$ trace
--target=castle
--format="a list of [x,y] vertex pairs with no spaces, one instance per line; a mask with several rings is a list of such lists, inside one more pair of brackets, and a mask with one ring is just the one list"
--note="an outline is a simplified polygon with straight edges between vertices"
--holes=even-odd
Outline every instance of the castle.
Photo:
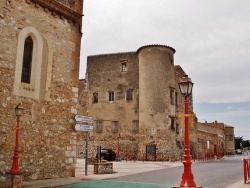
[[[182,130],[178,124],[177,117],[182,108],[182,103],[181,96],[177,87],[177,79],[185,75],[180,66],[174,66],[174,55],[175,51],[172,47],[161,45],[150,45],[139,48],[136,52],[89,56],[87,60],[87,70],[86,74],[88,98],[87,99],[89,113],[95,118],[95,137],[98,143],[106,147],[115,148],[116,141],[118,136],[122,137],[121,142],[121,148],[128,152],[141,152],[145,151],[146,146],[157,146],[158,152],[163,153],[168,153],[168,156],[173,155],[178,155],[182,136]],[[190,105],[191,110],[193,105]]]
[[0,74],[1,72],[0,84],[0,181],[5,181],[6,172],[10,170],[13,159],[13,155],[16,135],[16,117],[14,113],[14,109],[18,104],[23,106],[24,110],[20,118],[21,122],[19,134],[19,165],[25,180],[30,180],[73,176],[76,162],[76,133],[72,126],[74,122],[74,115],[78,113],[78,93],[80,48],[82,20],[83,0],[21,0],[15,1],[5,0],[0,2]]
[[[119,152],[123,157],[128,158],[132,153],[134,158],[143,160],[147,159],[158,160],[180,160],[182,155],[184,142],[184,129],[183,116],[184,110],[183,97],[179,90],[178,83],[180,78],[186,75],[184,71],[179,65],[175,65],[174,60],[175,49],[171,47],[163,45],[149,45],[141,47],[136,52],[130,52],[96,55],[88,56],[87,63],[86,80],[80,80],[80,97],[81,105],[94,119],[94,132],[90,134],[90,155],[94,156],[96,152],[96,146],[100,146],[117,150],[117,144],[119,141]],[[209,152],[215,155],[226,152],[234,153],[233,140],[226,140],[225,130],[227,126],[227,133],[234,137],[233,127],[218,123],[219,126],[212,124],[205,126],[204,123],[199,123],[193,112],[193,98],[191,94],[189,98],[189,112],[194,116],[190,116],[191,144],[191,148],[194,156],[198,156],[199,153]],[[79,135],[79,140],[83,140],[83,136]],[[149,152],[150,148],[154,150],[153,154]],[[208,148],[207,143],[210,143]]]

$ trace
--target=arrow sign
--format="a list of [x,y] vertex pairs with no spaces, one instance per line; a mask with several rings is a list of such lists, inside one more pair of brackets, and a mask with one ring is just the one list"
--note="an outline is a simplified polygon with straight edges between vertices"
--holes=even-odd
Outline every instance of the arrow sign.
[[78,131],[93,132],[93,126],[91,125],[77,124],[75,126],[75,130]]
[[89,116],[76,115],[75,118],[76,121],[89,123],[93,123],[93,117]]

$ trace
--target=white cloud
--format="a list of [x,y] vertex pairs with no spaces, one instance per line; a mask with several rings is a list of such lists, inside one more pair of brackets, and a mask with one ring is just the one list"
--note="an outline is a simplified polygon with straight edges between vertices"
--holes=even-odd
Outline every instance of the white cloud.
[[250,128],[246,127],[238,127],[234,129],[235,131],[234,130],[235,134],[235,137],[243,137],[244,140],[250,140],[249,134],[250,132]]
[[250,13],[249,9],[250,5],[250,0],[223,0],[217,1],[205,0],[201,1],[193,0],[184,1],[180,0],[111,0],[84,0],[83,35],[82,39],[81,66],[80,78],[84,77],[86,66],[86,57],[89,55],[120,52],[135,51],[141,46],[151,44],[162,44],[170,46],[176,49],[175,58],[175,64],[181,65],[186,72],[192,79],[194,83],[194,102],[222,103],[250,101],[249,71],[250,69],[250,25],[249,23]]
[[194,111],[196,114],[198,118],[199,122],[212,122],[216,121],[225,123],[226,124],[234,127],[236,137],[237,136],[244,136],[244,139],[250,139],[250,131],[246,132],[246,131],[250,129],[249,125],[250,123],[249,115],[250,113],[250,102],[246,102],[248,103],[228,103],[220,104],[198,103],[194,104]]

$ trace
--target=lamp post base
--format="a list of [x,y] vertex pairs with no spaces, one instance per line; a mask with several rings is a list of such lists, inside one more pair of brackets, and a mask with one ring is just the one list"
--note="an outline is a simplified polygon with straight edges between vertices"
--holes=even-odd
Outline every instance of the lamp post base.
[[172,188],[202,188],[202,186],[188,187],[190,186],[175,186]]
[[20,172],[16,173],[6,172],[6,182],[5,184],[6,188],[20,188],[22,187],[23,179],[24,172]]

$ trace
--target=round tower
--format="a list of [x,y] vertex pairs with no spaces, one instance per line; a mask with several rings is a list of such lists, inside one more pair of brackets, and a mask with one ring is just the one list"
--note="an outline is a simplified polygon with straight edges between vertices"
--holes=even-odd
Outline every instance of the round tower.
[[153,138],[155,133],[161,129],[166,129],[171,123],[171,117],[175,118],[175,100],[174,102],[175,94],[175,76],[173,56],[176,50],[171,47],[163,45],[150,45],[148,46],[144,46],[138,49],[137,51],[139,62],[139,116],[140,128],[144,130],[152,136],[149,137]]

